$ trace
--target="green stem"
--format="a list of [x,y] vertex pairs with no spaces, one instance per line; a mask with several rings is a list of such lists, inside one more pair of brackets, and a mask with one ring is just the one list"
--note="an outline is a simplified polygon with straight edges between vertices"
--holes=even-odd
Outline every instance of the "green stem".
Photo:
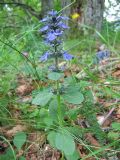
[[57,96],[58,110],[58,117],[60,126],[62,126],[62,119],[61,106],[61,99],[59,89],[59,81],[57,81]]

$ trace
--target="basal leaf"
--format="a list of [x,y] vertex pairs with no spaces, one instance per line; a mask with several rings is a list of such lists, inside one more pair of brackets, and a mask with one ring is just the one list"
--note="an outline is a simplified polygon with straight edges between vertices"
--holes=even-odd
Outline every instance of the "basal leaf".
[[56,148],[55,142],[56,136],[56,132],[52,131],[48,134],[47,139],[52,147]]
[[69,103],[76,104],[80,104],[84,101],[84,97],[82,93],[78,92],[69,92],[63,95],[64,100],[68,102]]
[[48,74],[48,78],[51,80],[52,80],[56,81],[60,79],[65,75],[63,73],[53,72],[52,72]]
[[52,92],[44,91],[42,92],[41,92],[38,94],[36,96],[32,101],[32,104],[37,105],[44,106],[49,102],[53,95],[53,93]]
[[60,134],[59,131],[56,135],[55,143],[56,147],[56,148],[65,153],[65,155],[72,155],[74,153],[75,149],[75,143],[73,137],[68,133],[70,132],[65,133],[63,130]]
[[18,150],[20,150],[22,146],[23,146],[26,141],[26,133],[22,132],[18,132],[14,137],[13,142],[15,146],[16,146]]
[[80,155],[79,155],[78,151],[74,150],[76,151],[71,155],[66,155],[67,160],[76,160],[80,159]]

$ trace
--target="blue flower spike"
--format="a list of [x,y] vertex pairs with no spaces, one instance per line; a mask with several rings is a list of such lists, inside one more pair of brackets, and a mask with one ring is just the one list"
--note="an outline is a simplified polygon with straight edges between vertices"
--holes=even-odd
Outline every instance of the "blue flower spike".
[[44,26],[40,29],[40,31],[44,36],[44,40],[46,44],[50,46],[50,51],[48,51],[43,55],[41,56],[40,61],[43,62],[44,62],[48,60],[48,58],[53,57],[56,61],[56,57],[61,57],[65,60],[68,61],[72,59],[73,59],[74,56],[69,54],[65,51],[63,51],[62,46],[62,38],[63,34],[66,29],[70,29],[69,28],[66,24],[65,21],[69,19],[68,18],[63,16],[59,15],[57,11],[51,10],[53,11],[48,12],[48,13],[47,17],[42,19],[41,22],[42,22]]

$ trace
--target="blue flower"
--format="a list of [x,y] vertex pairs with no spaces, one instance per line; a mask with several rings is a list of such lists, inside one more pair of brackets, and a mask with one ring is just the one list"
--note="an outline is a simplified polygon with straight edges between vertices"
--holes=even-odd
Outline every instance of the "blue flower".
[[49,42],[50,40],[50,42],[55,40],[57,38],[54,32],[50,32],[50,34],[49,32],[46,38],[48,41]]
[[57,29],[54,34],[57,36],[61,36],[63,33],[63,31],[62,31],[58,29]]
[[68,20],[70,18],[63,16],[57,16],[56,19],[58,21],[64,20]]
[[[63,65],[59,67],[59,71],[64,71],[67,67],[65,63],[64,65]],[[56,69],[55,65],[51,65],[50,67],[49,65],[49,70],[52,71],[56,71]]]
[[102,51],[97,52],[96,57],[98,61],[99,62],[107,58],[109,58],[110,54],[110,52],[106,50]]
[[47,13],[51,16],[56,16],[58,12],[53,10],[51,11],[50,11]]
[[47,17],[46,17],[41,20],[39,21],[42,22],[46,22],[50,19]]
[[46,31],[50,28],[48,26],[45,26],[39,30],[42,32]]
[[69,20],[69,18],[65,16],[61,16],[61,19],[64,20]]
[[50,67],[49,65],[49,70],[51,71],[55,71],[56,69],[55,65],[51,65]]
[[69,27],[61,21],[58,23],[58,26],[64,29],[69,29]]
[[67,60],[68,61],[74,58],[74,56],[70,54],[69,54],[66,52],[64,52],[63,55],[64,60]]
[[51,52],[46,52],[45,54],[40,57],[40,61],[43,62],[47,61],[48,57],[49,59],[50,53]]

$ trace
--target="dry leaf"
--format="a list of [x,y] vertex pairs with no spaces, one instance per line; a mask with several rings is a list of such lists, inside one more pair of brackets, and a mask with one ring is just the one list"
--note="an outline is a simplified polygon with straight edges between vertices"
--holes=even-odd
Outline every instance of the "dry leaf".
[[120,70],[118,70],[111,75],[114,77],[120,77]]
[[34,89],[33,86],[24,84],[25,85],[21,85],[16,89],[16,93],[21,96],[28,95],[26,94],[32,93],[30,92]]
[[91,133],[87,133],[86,136],[86,138],[93,146],[100,147],[100,145],[98,141],[93,137]]
[[6,134],[8,137],[12,137],[18,132],[26,131],[27,129],[28,128],[24,125],[18,125],[16,126],[11,129],[7,131],[6,130]]

